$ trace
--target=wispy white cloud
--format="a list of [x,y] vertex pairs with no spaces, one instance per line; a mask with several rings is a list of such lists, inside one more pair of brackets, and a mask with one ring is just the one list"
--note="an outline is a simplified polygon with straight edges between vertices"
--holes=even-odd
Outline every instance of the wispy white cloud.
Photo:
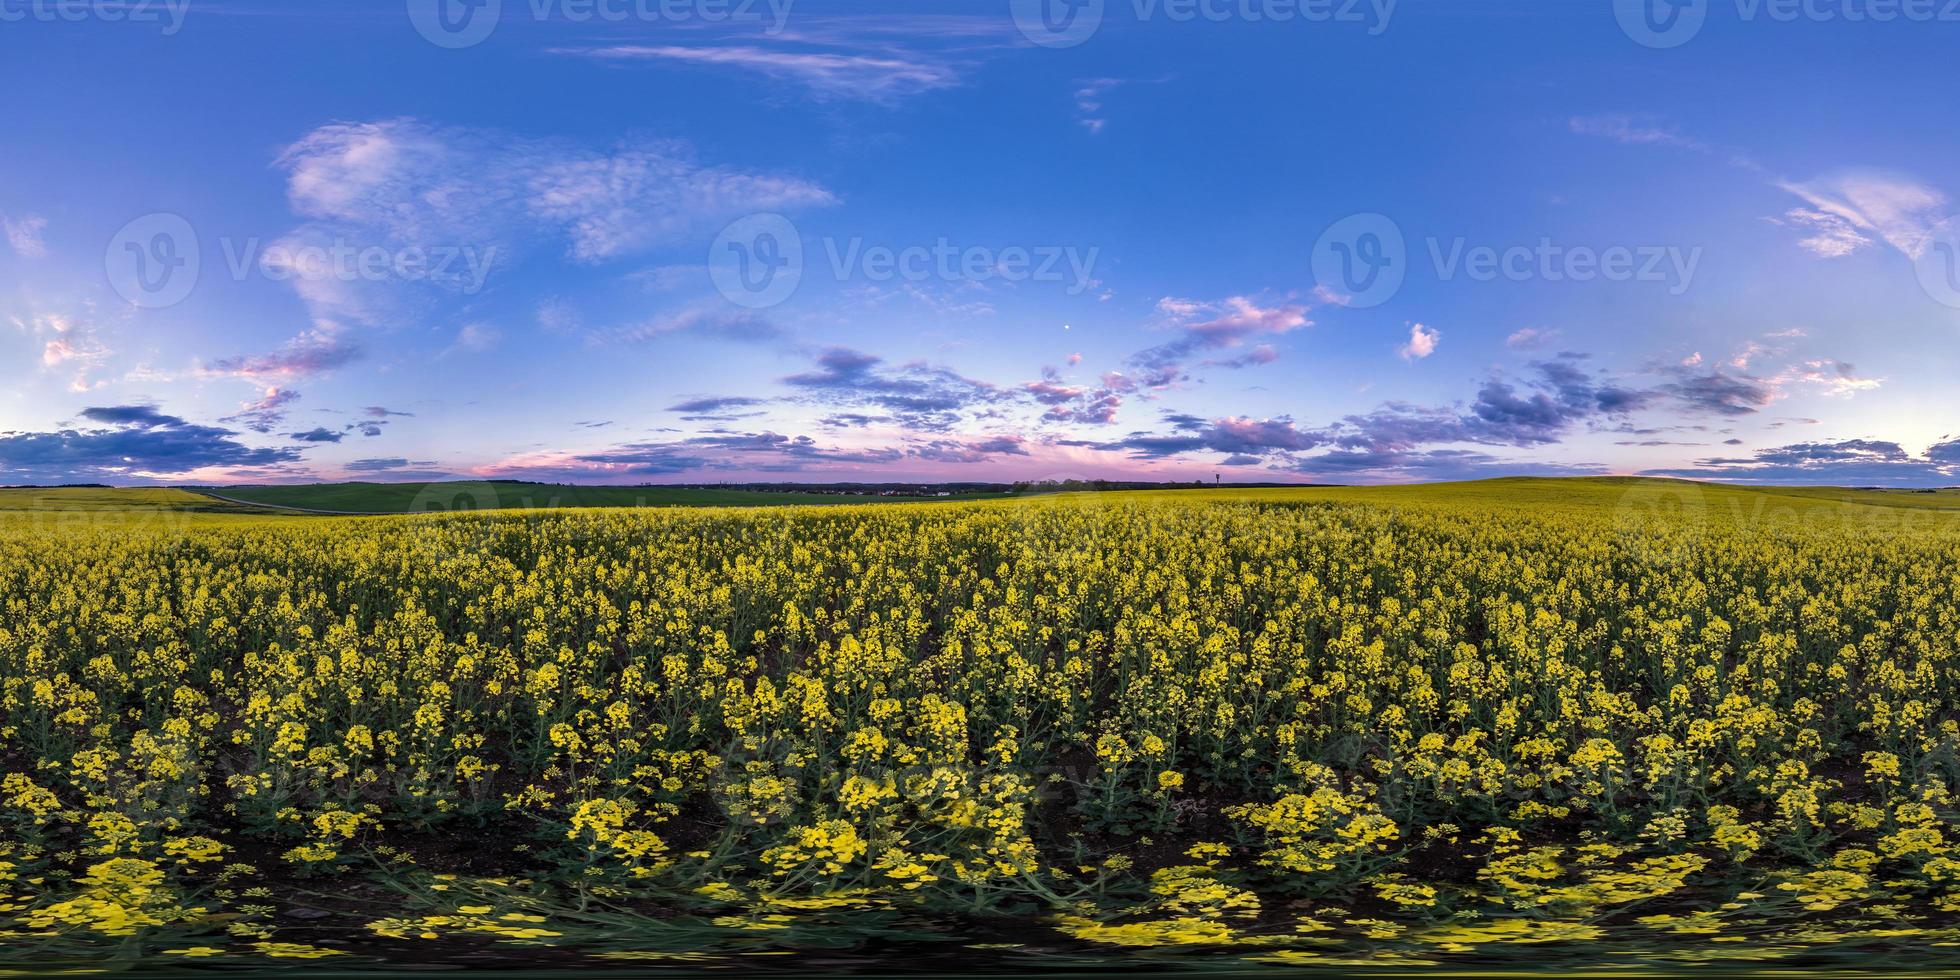
[[464,325],[458,332],[456,338],[444,352],[443,356],[461,353],[477,354],[486,352],[496,347],[502,339],[502,333],[492,325],[484,323],[470,323]]
[[741,173],[697,164],[685,143],[668,141],[615,147],[610,151],[578,153],[541,151],[526,162],[534,175],[526,187],[529,209],[536,216],[564,228],[570,238],[573,259],[596,262],[654,244],[680,241],[709,223],[747,212],[786,210],[834,204],[833,195],[813,183],[792,177]]
[[612,62],[661,61],[731,68],[756,73],[772,80],[796,86],[819,99],[841,99],[887,104],[959,84],[960,76],[952,64],[914,53],[881,52],[795,51],[751,45],[701,46],[663,45],[614,45],[597,47],[551,49],[552,53]]
[[1526,327],[1515,331],[1507,336],[1505,343],[1508,348],[1515,350],[1538,350],[1555,341],[1561,333],[1555,329],[1544,329],[1532,327]]
[[274,386],[263,389],[259,397],[241,404],[239,413],[219,419],[222,422],[240,424],[255,432],[268,433],[279,427],[285,420],[288,408],[302,396],[297,390]]
[[[1765,168],[1745,155],[1730,153],[1729,165],[1768,180],[1776,187],[1801,199],[1806,206],[1790,209],[1772,221],[1800,230],[1799,247],[1820,258],[1842,258],[1881,240],[1914,261],[1924,254],[1947,216],[1948,195],[1911,176],[1876,168],[1854,168],[1803,181],[1771,177]],[[1712,146],[1668,128],[1623,115],[1575,116],[1568,121],[1573,132],[1629,144],[1663,145],[1704,153],[1717,152]]]
[[1788,368],[1770,380],[1771,384],[1780,388],[1787,385],[1807,385],[1830,397],[1847,397],[1863,391],[1876,390],[1883,386],[1884,379],[1859,376],[1852,364],[1832,359],[1812,359]]
[[1803,199],[1810,207],[1790,212],[1791,219],[1816,233],[1798,243],[1814,254],[1826,257],[1849,255],[1876,237],[1915,261],[1927,250],[1949,200],[1945,194],[1908,176],[1877,170],[1854,170],[1802,182],[1778,181],[1775,185]]
[[1838,215],[1808,208],[1793,208],[1785,213],[1783,222],[1809,233],[1797,242],[1800,247],[1821,258],[1836,258],[1846,256],[1871,243],[1851,222]]
[[47,253],[43,237],[47,224],[46,218],[30,215],[16,219],[0,214],[0,225],[11,248],[16,254],[24,258],[43,258]]
[[1082,81],[1074,94],[1078,117],[1078,122],[1092,134],[1100,134],[1107,121],[1103,115],[1104,99],[1109,90],[1124,83],[1122,79],[1101,78]]
[[635,139],[600,148],[481,130],[433,125],[414,119],[324,125],[294,143],[279,157],[293,210],[307,221],[267,252],[344,246],[432,256],[411,283],[399,275],[295,276],[292,281],[317,318],[375,324],[421,313],[431,294],[474,294],[490,275],[524,262],[540,241],[558,243],[566,259],[587,265],[710,236],[717,226],[743,213],[830,205],[835,197],[815,183],[788,175],[750,173],[702,164],[683,140]]
[[41,344],[40,368],[47,373],[72,373],[68,386],[71,392],[85,392],[99,388],[108,383],[94,375],[116,352],[101,339],[102,332],[87,314],[47,313],[23,317],[17,316],[8,318],[15,328]]
[[1603,138],[1625,144],[1642,145],[1660,145],[1700,151],[1708,151],[1707,145],[1660,124],[1623,114],[1599,114],[1573,117],[1568,121],[1569,128],[1576,134]]
[[326,373],[358,360],[365,353],[360,345],[329,327],[304,332],[272,352],[224,358],[199,367],[197,373],[209,377],[238,377],[262,382],[283,381]]

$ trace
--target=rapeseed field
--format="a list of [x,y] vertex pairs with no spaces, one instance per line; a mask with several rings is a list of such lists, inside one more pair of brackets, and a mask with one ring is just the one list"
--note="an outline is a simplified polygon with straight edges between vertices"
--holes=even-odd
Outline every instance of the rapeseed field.
[[197,513],[189,495],[68,499],[53,491],[0,508],[0,963],[49,969],[164,964],[671,966],[948,963],[1021,972],[1102,964],[1462,971],[1502,968],[1663,970],[1730,961],[1818,971],[1939,968],[1960,940],[1960,501],[1948,494],[1756,491],[1652,481],[1497,481],[1448,487],[1134,493],[937,504],[756,509],[556,510],[355,519]]

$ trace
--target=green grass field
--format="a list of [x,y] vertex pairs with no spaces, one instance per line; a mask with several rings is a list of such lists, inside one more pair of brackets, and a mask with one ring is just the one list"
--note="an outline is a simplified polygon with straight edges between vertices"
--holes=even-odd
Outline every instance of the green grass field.
[[0,488],[0,515],[149,513],[160,514],[265,514],[264,508],[218,500],[205,495],[175,488],[60,487],[56,488]]
[[623,487],[556,485],[502,481],[459,481],[430,483],[347,483],[304,485],[199,488],[199,492],[270,507],[354,514],[410,513],[461,510],[566,507],[776,506],[976,499],[999,495],[969,494],[946,497],[890,497],[867,494],[840,494],[661,487]]
[[[560,507],[740,507],[919,502],[994,499],[1010,504],[1019,498],[1001,494],[963,494],[942,498],[682,488],[570,486],[497,481],[429,483],[357,483],[209,488],[0,488],[0,515],[145,515],[180,519],[196,516],[288,516],[299,513],[379,514]],[[1508,478],[1457,483],[1388,486],[1119,491],[1126,495],[1209,495],[1271,501],[1371,503],[1384,506],[1435,505],[1504,505],[1535,508],[1670,510],[1684,515],[1767,521],[1831,514],[1875,519],[1931,517],[1940,512],[1960,513],[1960,490],[1913,491],[1810,487],[1751,487],[1670,480],[1607,477],[1601,478]]]

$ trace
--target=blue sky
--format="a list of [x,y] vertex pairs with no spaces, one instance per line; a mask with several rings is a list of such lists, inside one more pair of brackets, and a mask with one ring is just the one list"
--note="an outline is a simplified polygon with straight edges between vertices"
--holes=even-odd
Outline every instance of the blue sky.
[[1960,485],[1956,134],[1934,107],[1949,88],[1960,13],[1914,0],[1647,0],[1304,0],[1079,0],[960,3],[530,0],[299,3],[0,0],[0,81],[18,95],[0,121],[0,373],[0,482],[231,482],[493,476],[592,482],[1117,478],[1384,482],[1524,474],[1640,473],[1796,483]]

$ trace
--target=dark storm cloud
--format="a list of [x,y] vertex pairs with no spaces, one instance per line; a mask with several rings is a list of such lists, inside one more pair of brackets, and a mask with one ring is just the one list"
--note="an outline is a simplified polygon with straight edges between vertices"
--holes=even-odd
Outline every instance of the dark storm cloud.
[[232,430],[191,423],[150,406],[120,405],[85,408],[80,417],[99,426],[92,428],[64,428],[47,432],[0,432],[0,476],[10,482],[61,482],[126,479],[135,474],[177,475],[208,467],[263,467],[300,461],[301,450],[290,448],[257,448],[238,443]]
[[816,370],[784,377],[781,382],[801,391],[806,398],[822,403],[854,407],[871,406],[890,414],[896,423],[908,429],[937,432],[951,429],[975,409],[1010,399],[1011,393],[988,383],[970,379],[949,370],[917,362],[887,369],[879,356],[835,346],[819,353],[815,359]]
[[1662,385],[1658,390],[1680,401],[1688,410],[1699,413],[1736,417],[1754,414],[1769,404],[1775,394],[1774,386],[1758,379],[1715,371],[1701,374],[1684,373],[1679,380]]
[[1830,442],[1814,441],[1760,450],[1746,458],[1716,457],[1697,460],[1693,466],[1647,471],[1646,475],[1786,484],[1910,486],[1945,486],[1960,481],[1960,440],[1933,445],[1924,456],[1913,456],[1894,441],[1854,439]]

